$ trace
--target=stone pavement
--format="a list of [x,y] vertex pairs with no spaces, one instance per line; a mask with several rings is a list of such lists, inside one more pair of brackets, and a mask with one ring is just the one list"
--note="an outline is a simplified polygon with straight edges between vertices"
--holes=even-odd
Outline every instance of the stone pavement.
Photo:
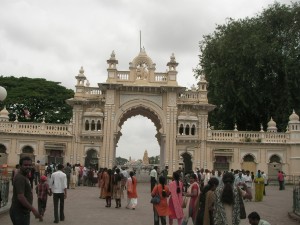
[[[126,198],[122,200],[122,208],[115,209],[115,202],[112,201],[112,208],[105,208],[105,199],[98,199],[99,193],[99,189],[96,187],[78,187],[72,191],[72,189],[68,190],[68,197],[65,202],[65,221],[58,223],[62,225],[84,225],[96,224],[105,225],[131,225],[135,224],[140,225],[153,225],[153,218],[152,205],[149,203],[150,199],[150,184],[146,183],[138,183],[138,207],[134,210],[125,209]],[[295,225],[300,223],[293,220],[288,217],[288,212],[292,211],[292,187],[287,187],[285,191],[279,191],[277,186],[267,186],[267,195],[265,197],[263,202],[245,202],[247,214],[253,211],[257,211],[261,216],[264,219],[268,221],[273,225]],[[35,219],[31,213],[31,225],[42,224],[53,224],[53,206],[52,197],[48,198],[47,208],[43,223]],[[0,225],[7,225],[12,224],[9,217],[8,213],[0,215]],[[247,219],[241,222],[241,225],[249,224]],[[33,203],[36,205],[36,195]],[[193,224],[190,220],[188,224]]]

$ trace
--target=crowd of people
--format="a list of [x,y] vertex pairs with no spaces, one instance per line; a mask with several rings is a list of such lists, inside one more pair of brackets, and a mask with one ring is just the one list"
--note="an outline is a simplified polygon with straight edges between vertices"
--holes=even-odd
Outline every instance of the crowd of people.
[[[172,177],[172,181],[168,183],[163,172],[159,176],[158,168],[156,167],[150,172],[151,192],[152,198],[160,197],[159,203],[153,204],[154,218],[154,225],[167,224],[167,218],[169,218],[169,225],[172,225],[175,219],[178,225],[187,225],[190,219],[194,225],[239,225],[241,219],[246,219],[246,214],[244,204],[244,200],[252,201],[252,185],[255,185],[255,201],[262,201],[262,197],[264,193],[264,184],[268,180],[266,175],[258,169],[256,176],[249,171],[239,170],[223,171],[225,172],[204,170],[204,169],[193,171],[184,175],[181,170],[174,172]],[[263,224],[268,225],[269,223],[260,219],[258,213],[253,212],[248,215],[249,223],[254,225],[259,224]]]
[[[174,221],[179,225],[187,225],[191,220],[193,224],[214,225],[238,225],[241,219],[246,219],[243,201],[251,201],[253,184],[255,191],[254,201],[261,201],[266,193],[265,188],[268,183],[267,175],[262,171],[258,170],[256,174],[243,170],[219,171],[199,169],[186,174],[180,169],[170,176],[167,167],[160,172],[156,165],[149,173],[152,198],[157,198],[153,205],[154,225],[165,224],[173,225]],[[40,162],[33,164],[30,158],[26,157],[20,159],[19,164],[13,172],[12,178],[13,186],[13,194],[10,215],[14,225],[20,224],[25,225],[30,224],[30,211],[42,222],[46,209],[48,196],[53,196],[54,216],[54,224],[64,220],[64,201],[67,197],[67,189],[74,188],[81,185],[88,186],[99,186],[99,199],[105,199],[105,208],[114,207],[118,209],[122,207],[122,201],[127,193],[127,201],[123,206],[128,209],[135,210],[138,202],[137,186],[138,182],[134,171],[128,171],[124,168],[113,167],[112,169],[104,168],[97,170],[93,168],[87,168],[79,164],[71,165],[67,163],[66,165],[50,163],[42,172],[40,168]],[[261,219],[255,211],[248,215],[249,223],[253,225],[260,224],[269,224]],[[284,172],[278,171],[279,190],[284,190]],[[33,183],[35,183],[35,191],[37,195],[38,209],[32,207],[33,195]]]

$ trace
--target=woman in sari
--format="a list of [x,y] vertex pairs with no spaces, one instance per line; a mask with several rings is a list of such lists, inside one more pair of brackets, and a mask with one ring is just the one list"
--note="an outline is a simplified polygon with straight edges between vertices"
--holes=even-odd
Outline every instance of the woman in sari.
[[158,204],[154,204],[153,206],[154,214],[154,225],[159,225],[159,219],[161,220],[161,224],[164,225],[166,225],[166,216],[170,215],[169,214],[169,209],[167,199],[170,194],[169,189],[167,185],[165,185],[166,180],[165,179],[163,176],[160,176],[159,179],[159,184],[154,187],[151,193],[151,196],[154,197],[155,195],[159,195],[160,199],[160,201]]
[[183,200],[182,196],[183,188],[183,184],[180,180],[180,175],[178,172],[174,172],[173,175],[173,181],[169,183],[169,187],[171,195],[169,199],[169,208],[170,212],[169,219],[169,225],[172,225],[173,223],[173,219],[177,219],[178,225],[181,225],[184,214],[183,213],[182,204]]
[[104,168],[102,176],[102,180],[103,180],[102,184],[103,190],[102,188],[102,193],[106,200],[106,206],[104,207],[111,207],[111,195],[112,191],[111,176],[111,169],[107,170],[107,168]]
[[184,217],[182,223],[182,225],[186,225],[188,223],[189,217],[192,217],[193,224],[195,224],[196,210],[196,206],[195,208],[196,201],[200,192],[199,186],[197,182],[197,175],[193,173],[190,176],[190,185],[185,195],[186,207],[184,211]]
[[114,198],[116,203],[116,207],[114,208],[120,208],[121,206],[121,198],[123,194],[123,189],[121,187],[122,175],[119,168],[116,168],[115,173],[112,177],[113,187],[113,198]]
[[127,180],[127,204],[126,208],[135,210],[136,204],[137,206],[137,180],[135,176],[133,171],[132,170],[129,174],[130,177]]
[[250,192],[249,192],[245,183],[241,184],[246,191],[241,190],[240,188],[234,185],[235,178],[233,174],[227,171],[223,176],[222,180],[224,184],[219,186],[215,191],[215,198],[213,215],[214,221],[214,225],[240,225],[240,198],[242,197],[245,199],[251,199],[252,197]]
[[261,171],[259,169],[257,175],[258,176],[254,179],[255,187],[255,201],[262,201],[263,199],[264,183],[264,179],[261,175]]
[[199,208],[197,214],[195,224],[200,225],[212,225],[214,224],[213,217],[213,210],[215,197],[214,192],[219,184],[219,180],[215,177],[211,177],[208,183],[203,189],[198,199],[199,199],[198,208]]

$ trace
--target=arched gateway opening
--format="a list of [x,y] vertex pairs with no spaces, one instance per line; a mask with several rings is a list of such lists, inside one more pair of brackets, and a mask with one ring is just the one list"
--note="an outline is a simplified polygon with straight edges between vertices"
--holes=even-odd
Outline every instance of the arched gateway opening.
[[[132,160],[132,163],[137,162],[137,160],[142,160],[144,166],[146,166],[148,161],[148,164],[154,164],[154,157],[158,156],[158,160],[160,156],[160,147],[155,136],[157,132],[155,126],[153,122],[147,118],[141,115],[132,117],[125,121],[121,128],[121,132],[122,134],[117,144],[116,153],[116,165],[118,166],[123,164],[125,159],[129,161]],[[145,151],[147,151],[145,159],[145,152]]]
[[[163,145],[164,147],[162,136],[162,122],[158,114],[151,106],[147,106],[139,104],[135,106],[128,106],[127,110],[120,114],[117,126],[116,144],[116,148],[115,157],[117,152],[118,151],[122,151],[118,148],[120,143],[121,145],[120,139],[123,135],[121,131],[124,124],[128,119],[133,120],[136,118],[136,122],[140,122],[130,128],[134,129],[136,126],[141,133],[137,133],[132,137],[127,138],[132,143],[122,143],[126,145],[130,146],[135,143],[138,145],[134,147],[136,151],[136,154],[130,155],[132,159],[138,160],[139,159],[143,159],[142,155],[145,149],[151,152],[151,149],[147,148],[154,145],[152,142],[150,146],[146,144],[150,141],[158,143],[155,147],[160,149],[157,152],[160,157],[160,162],[161,166],[164,166],[164,152]],[[154,125],[154,130],[152,130],[152,134],[154,138],[149,137],[149,134],[143,132],[143,128],[145,128],[145,125],[150,123]],[[126,147],[122,146],[123,151],[126,151]],[[146,121],[148,117],[150,121]],[[135,133],[135,131],[131,131],[131,133]],[[144,137],[140,136],[144,134]],[[142,157],[137,157],[140,155]],[[146,117],[143,119],[141,118]]]

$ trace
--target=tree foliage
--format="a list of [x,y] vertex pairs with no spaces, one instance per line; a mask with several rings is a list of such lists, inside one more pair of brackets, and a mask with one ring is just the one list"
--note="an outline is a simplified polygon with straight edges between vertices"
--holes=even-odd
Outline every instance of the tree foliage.
[[123,165],[127,163],[129,161],[125,158],[119,157],[116,157],[115,161],[116,159],[116,165]]
[[6,99],[1,104],[6,106],[9,113],[10,120],[13,121],[18,117],[18,121],[23,122],[42,122],[44,118],[47,123],[64,123],[70,120],[72,116],[72,108],[66,104],[65,100],[74,97],[74,91],[61,86],[60,83],[46,80],[41,78],[29,78],[25,77],[17,78],[12,76],[8,77],[0,76],[0,84],[6,89],[8,94]]
[[217,106],[209,117],[210,123],[218,129],[232,129],[235,123],[238,125],[239,130],[259,130],[261,122],[265,128],[271,117],[277,122],[277,126],[282,132],[286,128],[289,116],[294,108],[300,114],[300,3],[294,3],[290,5],[282,5],[275,3],[261,13],[252,18],[248,18],[237,20],[229,19],[226,24],[217,26],[213,34],[206,35],[200,43],[200,58],[199,69],[195,70],[197,78],[200,74],[204,74],[209,83],[208,92],[209,101]]

